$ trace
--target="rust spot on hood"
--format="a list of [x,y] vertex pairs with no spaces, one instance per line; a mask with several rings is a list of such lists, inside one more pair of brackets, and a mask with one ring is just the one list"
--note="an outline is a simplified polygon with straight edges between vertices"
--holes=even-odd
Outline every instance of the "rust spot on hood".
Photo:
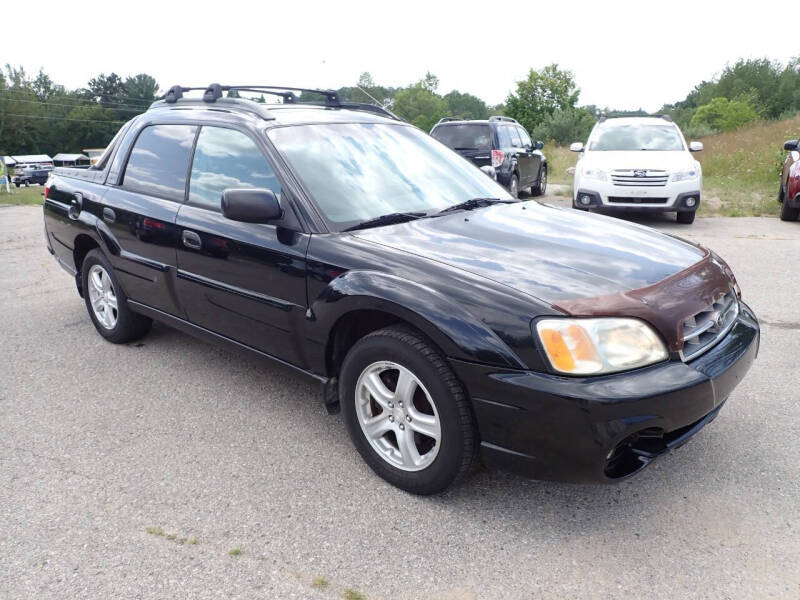
[[706,249],[706,256],[697,263],[650,286],[625,292],[587,298],[559,300],[552,305],[570,316],[583,317],[633,317],[642,319],[652,325],[665,339],[670,351],[679,351],[683,348],[682,325],[685,319],[707,308],[722,294],[731,290],[734,282],[726,271],[727,266],[721,258]]

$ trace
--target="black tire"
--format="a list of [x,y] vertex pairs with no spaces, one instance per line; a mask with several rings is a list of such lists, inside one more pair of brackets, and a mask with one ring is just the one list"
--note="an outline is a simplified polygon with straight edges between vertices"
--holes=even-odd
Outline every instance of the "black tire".
[[800,207],[793,208],[788,206],[788,201],[785,197],[781,206],[780,220],[785,221],[796,221],[800,215]]
[[[99,249],[94,249],[87,254],[81,266],[81,278],[84,300],[91,319],[98,333],[108,341],[120,344],[134,341],[144,336],[150,329],[152,325],[152,320],[131,311],[127,304],[127,298],[113,270],[111,263]],[[110,278],[117,304],[116,315],[116,322],[112,328],[105,327],[100,321],[91,304],[89,274],[94,265],[99,265]]]
[[[427,495],[441,492],[467,473],[476,455],[478,442],[469,404],[461,385],[445,360],[420,333],[404,325],[379,330],[369,334],[360,340],[350,349],[341,368],[339,393],[342,412],[351,440],[362,457],[374,472],[391,484],[413,494]],[[391,361],[411,371],[427,390],[435,405],[441,429],[441,441],[438,451],[430,465],[421,470],[407,471],[392,465],[375,450],[362,430],[357,410],[356,385],[363,371],[378,361]]]
[[678,223],[683,224],[691,224],[695,221],[696,211],[684,211],[682,212],[678,212],[676,219]]
[[531,188],[533,196],[540,196],[545,194],[547,185],[547,165],[543,165],[540,171],[539,178],[536,184]]
[[508,192],[515,198],[519,198],[519,179],[516,174],[512,174],[512,175],[509,181]]

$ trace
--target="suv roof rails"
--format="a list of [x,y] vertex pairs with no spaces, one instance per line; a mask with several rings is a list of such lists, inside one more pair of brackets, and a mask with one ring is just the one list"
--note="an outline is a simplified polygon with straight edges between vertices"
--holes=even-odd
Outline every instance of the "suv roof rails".
[[[396,120],[402,120],[384,107],[371,104],[345,101],[341,102],[338,91],[284,86],[264,86],[258,85],[224,86],[217,83],[213,83],[204,88],[176,86],[171,87],[165,95],[163,99],[153,103],[150,108],[178,103],[195,105],[212,104],[220,103],[239,108],[258,115],[266,120],[274,120],[275,116],[263,104],[240,98],[223,97],[223,92],[240,91],[267,94],[281,97],[284,104],[299,104],[295,92],[320,94],[326,98],[324,104],[312,102],[304,103],[313,106],[320,106],[349,109],[375,113]],[[203,99],[187,99],[183,98],[183,92],[203,90]]]
[[502,116],[496,115],[498,116],[491,116],[489,117],[489,121],[503,121],[510,122],[518,124],[518,122],[514,119],[510,117]]
[[456,117],[442,117],[434,126],[434,127],[440,124],[448,122],[460,121],[464,120]]
[[673,121],[670,115],[666,114],[656,114],[652,115],[644,114],[627,114],[612,113],[608,114],[603,114],[598,118],[598,122],[603,122],[609,118],[660,118],[666,121],[671,122]]

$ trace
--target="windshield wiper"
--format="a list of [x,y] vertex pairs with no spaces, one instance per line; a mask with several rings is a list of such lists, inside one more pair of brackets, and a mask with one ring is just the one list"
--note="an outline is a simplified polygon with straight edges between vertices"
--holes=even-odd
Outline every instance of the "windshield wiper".
[[426,216],[426,212],[397,212],[386,214],[367,220],[347,228],[343,231],[349,231],[404,222],[417,219]]
[[491,205],[497,203],[508,203],[515,202],[512,200],[506,200],[495,198],[473,198],[453,205],[440,210],[437,214],[443,214],[459,210],[470,210]]

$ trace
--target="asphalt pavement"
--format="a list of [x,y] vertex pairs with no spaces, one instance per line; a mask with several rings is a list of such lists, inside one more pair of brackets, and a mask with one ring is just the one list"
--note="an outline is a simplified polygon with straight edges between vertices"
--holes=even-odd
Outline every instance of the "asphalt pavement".
[[415,598],[440,600],[550,598],[800,598],[800,262],[800,225],[771,218],[700,218],[691,226],[676,225],[671,217],[637,217],[633,220],[707,244],[729,262],[763,326],[760,356],[717,419],[690,442],[632,479],[612,486],[554,484],[481,469],[443,496],[420,498],[398,491],[375,476],[353,450],[340,417],[326,415],[316,384],[299,376],[213,347],[159,324],[139,343],[119,346],[104,342],[94,330],[73,282],[46,251],[39,207],[0,207],[0,598]]

